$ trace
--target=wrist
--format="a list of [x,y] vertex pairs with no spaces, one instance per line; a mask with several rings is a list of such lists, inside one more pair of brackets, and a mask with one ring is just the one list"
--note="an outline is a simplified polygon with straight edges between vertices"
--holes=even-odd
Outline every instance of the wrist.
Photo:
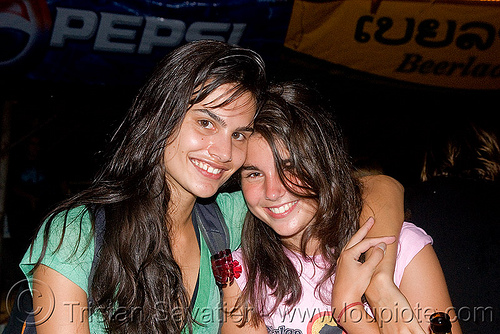
[[359,301],[358,302],[354,302],[349,304],[347,304],[342,308],[337,316],[336,320],[338,324],[343,322],[347,322],[347,315],[349,310],[357,307],[358,306],[363,307],[363,303]]
[[348,305],[352,303],[358,302],[362,302],[362,296],[358,294],[352,293],[346,293],[337,295],[333,294],[331,306],[332,306],[332,313],[335,319],[339,318],[338,317],[338,314]]
[[397,288],[394,283],[392,276],[385,271],[381,270],[374,274],[366,291],[365,296],[368,301],[370,305],[376,306],[388,297],[387,291],[392,289]]
[[335,320],[339,326],[343,327],[347,324],[355,320],[356,322],[362,319],[364,311],[364,304],[360,301],[356,301],[349,303],[343,303],[342,307],[334,310],[334,316]]

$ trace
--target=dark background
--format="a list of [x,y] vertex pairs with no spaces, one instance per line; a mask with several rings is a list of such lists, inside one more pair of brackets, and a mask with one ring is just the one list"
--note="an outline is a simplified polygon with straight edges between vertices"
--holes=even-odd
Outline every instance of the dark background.
[[[463,121],[474,121],[497,131],[500,126],[497,120],[499,92],[450,89],[398,82],[345,69],[284,49],[280,49],[280,61],[267,63],[270,80],[282,80],[299,79],[321,91],[331,104],[335,116],[342,128],[354,161],[359,159],[379,164],[385,173],[395,178],[406,186],[418,181],[423,152],[429,139],[436,133]],[[72,194],[88,183],[99,166],[99,152],[104,148],[108,138],[126,112],[141,84],[122,86],[47,83],[27,80],[12,84],[2,83],[0,101],[15,101],[11,115],[11,137],[10,154],[15,155],[32,135],[40,137],[42,157],[58,177],[65,180]]]
[[[334,116],[342,128],[351,156],[360,165],[377,167],[402,183],[407,190],[418,184],[424,151],[435,135],[466,121],[478,123],[498,133],[500,126],[497,120],[499,91],[460,90],[418,85],[394,81],[356,72],[283,49],[279,49],[279,61],[267,63],[270,80],[298,79],[317,88],[328,100],[333,109]],[[18,168],[16,164],[33,137],[40,138],[39,166],[48,174],[51,185],[39,214],[47,211],[56,201],[75,193],[87,186],[100,165],[101,153],[114,130],[126,112],[141,84],[121,86],[103,85],[61,84],[25,80],[0,84],[0,101],[2,106],[12,102],[9,156],[11,160],[8,183],[12,183]],[[25,226],[20,238],[3,239],[1,262],[1,300],[5,302],[9,287],[24,277],[17,266],[38,223],[36,220],[31,226]],[[3,305],[0,309],[0,321],[8,314]],[[459,277],[451,266],[452,273],[447,279]],[[493,284],[491,288],[496,292],[497,285]],[[488,236],[490,228],[484,225]],[[461,326],[473,324],[468,321]],[[23,212],[22,208],[13,212]],[[496,222],[491,220],[489,227]],[[489,277],[484,280],[492,281]]]

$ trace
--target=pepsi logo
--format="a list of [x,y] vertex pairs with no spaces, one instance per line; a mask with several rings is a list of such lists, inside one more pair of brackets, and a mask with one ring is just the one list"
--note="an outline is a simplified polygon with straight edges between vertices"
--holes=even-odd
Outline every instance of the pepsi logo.
[[46,43],[52,22],[49,10],[45,0],[5,0],[0,2],[0,46],[0,67],[8,67],[21,64],[32,54],[34,50],[42,46]]

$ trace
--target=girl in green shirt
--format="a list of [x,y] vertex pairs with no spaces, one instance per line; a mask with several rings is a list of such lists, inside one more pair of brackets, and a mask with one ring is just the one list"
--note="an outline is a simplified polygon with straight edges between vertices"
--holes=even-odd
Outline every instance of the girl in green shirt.
[[[34,294],[34,308],[42,310],[35,317],[38,333],[72,333],[105,332],[142,333],[179,333],[184,330],[191,331],[195,325],[190,305],[197,286],[201,260],[204,268],[210,266],[203,260],[204,242],[199,246],[190,215],[197,197],[207,198],[213,196],[219,188],[242,164],[246,155],[247,139],[252,132],[252,124],[266,88],[265,68],[261,57],[253,51],[217,41],[204,40],[189,43],[176,49],[160,62],[152,75],[140,91],[128,113],[111,140],[107,161],[89,189],[60,204],[50,215],[41,229],[32,249],[23,262],[23,271],[32,273]],[[106,226],[99,262],[90,286],[84,281],[93,253],[92,249],[94,220],[90,207],[104,207]],[[87,320],[94,310],[87,310],[87,293],[91,293],[102,324],[95,326]],[[195,318],[202,321],[202,309]],[[208,304],[212,296],[204,297]]]

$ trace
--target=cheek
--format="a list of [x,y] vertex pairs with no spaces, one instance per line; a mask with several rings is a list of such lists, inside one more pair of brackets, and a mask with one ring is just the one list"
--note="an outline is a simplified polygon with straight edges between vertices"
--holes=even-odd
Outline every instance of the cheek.
[[250,210],[253,212],[253,207],[254,209],[257,205],[260,199],[259,188],[256,184],[249,183],[244,181],[242,181],[242,189],[245,199]]
[[164,164],[166,165],[170,162],[172,161],[179,151],[179,142],[177,139],[172,142],[165,147],[164,156]]
[[317,202],[313,200],[306,200],[305,203],[305,205],[301,208],[302,214],[305,218],[304,219],[311,221],[313,220],[318,208]]
[[236,169],[239,169],[243,164],[246,159],[247,155],[248,146],[247,142],[240,145],[233,145],[232,148],[232,158],[233,164]]
[[176,138],[176,142],[179,143],[178,146],[183,151],[196,150],[208,145],[209,141],[205,135],[201,133],[196,128],[189,124],[182,126],[181,128],[178,137]]
[[187,132],[183,134],[182,139],[182,148],[186,150],[198,150],[208,145],[210,143],[209,142],[206,137],[203,136],[194,132]]

